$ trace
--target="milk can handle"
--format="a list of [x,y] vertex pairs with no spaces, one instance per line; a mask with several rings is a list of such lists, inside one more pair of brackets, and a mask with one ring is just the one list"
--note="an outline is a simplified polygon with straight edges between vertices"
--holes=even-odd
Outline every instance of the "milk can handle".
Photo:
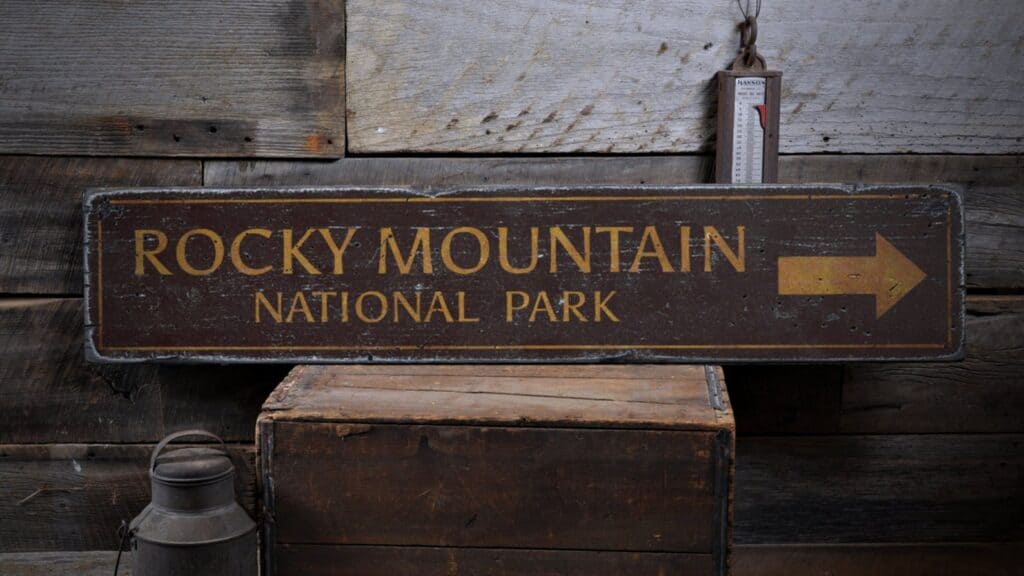
[[188,436],[203,436],[217,440],[220,444],[226,456],[227,454],[226,445],[220,437],[208,431],[195,429],[197,430],[186,430],[173,433],[167,436],[158,443],[152,454],[150,464],[150,472],[155,471],[156,462],[159,455],[168,444],[177,439]]

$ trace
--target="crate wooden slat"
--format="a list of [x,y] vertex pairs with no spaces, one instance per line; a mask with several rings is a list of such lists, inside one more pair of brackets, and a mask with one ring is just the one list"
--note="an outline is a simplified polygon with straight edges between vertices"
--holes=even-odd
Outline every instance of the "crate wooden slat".
[[344,367],[300,366],[270,395],[258,424],[267,565],[272,574],[311,573],[344,563],[350,570],[387,566],[404,573],[433,573],[456,561],[469,568],[500,560],[512,574],[541,569],[573,573],[658,573],[662,570],[694,570],[698,573],[721,574],[726,562],[730,524],[732,420],[719,369],[689,366],[499,366]]

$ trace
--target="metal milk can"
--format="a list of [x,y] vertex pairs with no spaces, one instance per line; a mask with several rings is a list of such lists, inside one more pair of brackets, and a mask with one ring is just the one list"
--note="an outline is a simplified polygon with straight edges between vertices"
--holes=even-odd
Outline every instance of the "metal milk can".
[[[131,543],[133,576],[255,576],[257,572],[257,543],[256,524],[236,501],[234,489],[234,466],[221,439],[211,433],[199,429],[174,433],[164,438],[153,450],[149,468],[152,490],[152,500],[129,525],[128,537]],[[204,436],[218,440],[222,448],[202,447],[180,448],[163,452],[170,442],[186,436]]]

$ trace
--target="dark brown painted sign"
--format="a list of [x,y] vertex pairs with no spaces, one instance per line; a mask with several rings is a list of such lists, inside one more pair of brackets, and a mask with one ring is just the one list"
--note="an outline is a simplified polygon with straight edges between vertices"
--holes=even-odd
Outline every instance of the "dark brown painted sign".
[[939,187],[792,186],[587,187],[551,189],[463,189],[430,192],[373,188],[262,190],[117,190],[93,192],[86,198],[86,315],[88,357],[100,361],[149,360],[238,362],[495,361],[655,361],[951,359],[963,353],[963,228],[961,202],[956,192]]

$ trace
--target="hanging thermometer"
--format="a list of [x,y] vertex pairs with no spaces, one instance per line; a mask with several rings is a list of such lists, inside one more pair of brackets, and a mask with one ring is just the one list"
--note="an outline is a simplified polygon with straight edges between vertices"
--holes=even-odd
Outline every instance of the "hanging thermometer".
[[[757,30],[756,14],[749,15],[749,7],[743,12],[746,19],[742,27],[742,51],[728,70],[719,72],[718,139],[716,154],[716,181],[720,183],[754,184],[778,182],[778,143],[781,88],[781,72],[767,70],[765,60],[756,50]],[[757,14],[761,10],[758,1]]]
[[718,142],[716,154],[716,180],[720,183],[753,184],[778,182],[778,142],[781,78],[781,71],[729,71],[718,72],[719,91]]

